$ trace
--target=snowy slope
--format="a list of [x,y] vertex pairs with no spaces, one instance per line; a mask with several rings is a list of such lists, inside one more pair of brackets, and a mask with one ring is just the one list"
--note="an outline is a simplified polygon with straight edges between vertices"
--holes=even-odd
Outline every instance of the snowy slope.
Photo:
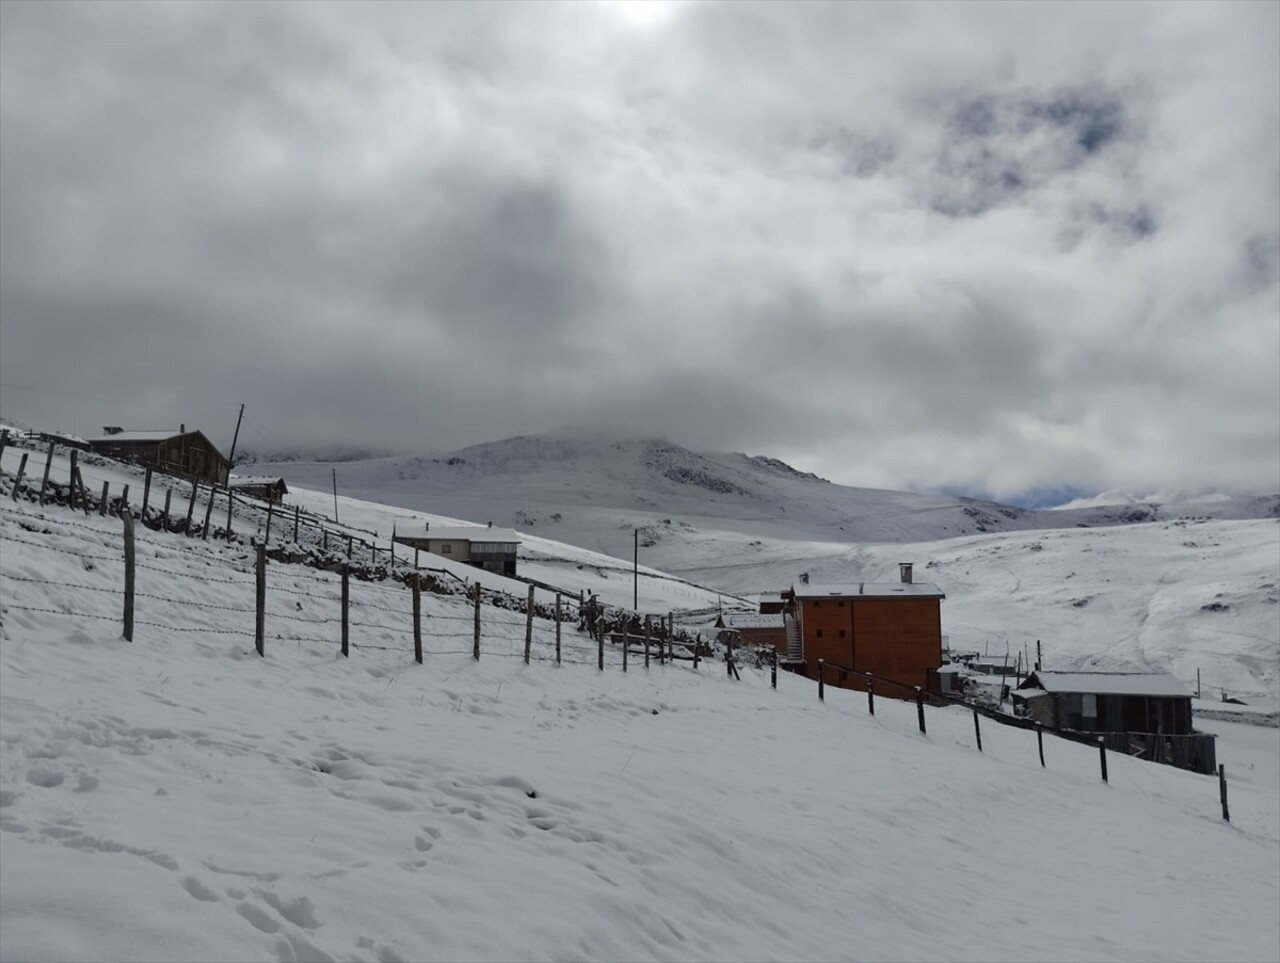
[[[1232,822],[1220,820],[1216,779],[1111,756],[1109,784],[1099,781],[1097,751],[1048,738],[1043,770],[1030,733],[984,725],[982,754],[975,750],[972,718],[956,710],[928,710],[928,736],[917,733],[914,707],[881,699],[872,718],[861,695],[831,690],[820,704],[809,681],[783,674],[775,692],[755,669],[733,683],[716,664],[620,668],[616,651],[600,673],[587,640],[567,632],[565,665],[552,664],[553,625],[536,619],[534,663],[520,661],[521,631],[487,610],[487,649],[478,663],[457,648],[468,610],[461,598],[426,596],[426,664],[413,664],[400,631],[363,630],[349,660],[330,645],[270,640],[263,660],[240,632],[252,621],[244,552],[141,529],[139,585],[146,621],[132,645],[118,638],[119,522],[3,502],[0,519],[0,960],[886,960],[1276,960],[1280,950],[1280,731],[1213,722],[1230,781]],[[325,615],[332,596],[315,571],[270,567],[268,626]],[[381,600],[401,626],[405,593]]]

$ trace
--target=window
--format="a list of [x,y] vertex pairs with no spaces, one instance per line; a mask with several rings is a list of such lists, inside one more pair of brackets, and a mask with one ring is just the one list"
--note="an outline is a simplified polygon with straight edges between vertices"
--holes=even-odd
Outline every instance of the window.
[[441,544],[441,554],[452,554],[452,548],[451,543],[446,542]]

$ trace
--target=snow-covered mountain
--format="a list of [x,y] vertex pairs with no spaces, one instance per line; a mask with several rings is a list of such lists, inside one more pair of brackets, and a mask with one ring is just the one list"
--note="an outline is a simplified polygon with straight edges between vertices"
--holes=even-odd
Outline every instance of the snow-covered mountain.
[[[344,494],[433,513],[493,522],[623,558],[631,557],[636,527],[645,562],[684,575],[697,560],[716,553],[710,545],[761,540],[833,544],[922,542],[983,533],[1123,525],[1146,521],[1280,517],[1280,495],[1184,502],[1179,504],[1132,503],[1063,510],[1029,510],[985,500],[841,486],[796,469],[775,458],[737,453],[699,453],[660,439],[629,439],[564,431],[481,444],[451,452],[345,461],[338,468],[338,487]],[[322,489],[330,487],[333,464],[326,461],[257,462],[253,472],[279,474],[291,483]]]

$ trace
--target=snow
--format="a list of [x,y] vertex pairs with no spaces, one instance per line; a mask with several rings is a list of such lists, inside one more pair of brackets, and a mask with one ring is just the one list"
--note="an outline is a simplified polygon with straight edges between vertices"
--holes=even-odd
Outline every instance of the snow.
[[1070,672],[1037,671],[1030,676],[1040,683],[1039,689],[1052,693],[1090,693],[1115,695],[1177,697],[1189,698],[1191,694],[1175,679],[1165,673]]
[[[564,625],[564,664],[554,664],[554,623],[535,618],[532,664],[523,664],[524,616],[485,605],[481,660],[470,658],[470,607],[462,597],[423,594],[425,664],[412,662],[407,591],[353,581],[353,650],[346,660],[336,650],[336,575],[273,562],[268,569],[266,658],[253,652],[253,568],[246,549],[138,528],[138,631],[132,644],[120,639],[120,521],[0,498],[0,960],[1204,960],[1280,959],[1280,729],[1208,719],[1229,779],[1231,822],[1220,819],[1217,779],[1109,754],[1109,783],[1099,780],[1097,750],[1046,736],[1043,770],[1032,733],[983,721],[980,754],[967,711],[927,708],[928,735],[918,733],[915,705],[879,698],[870,717],[864,694],[828,688],[821,703],[810,680],[744,666],[736,682],[718,661],[622,667],[618,647],[606,646],[606,671],[595,668],[596,644]],[[1261,653],[1260,680],[1276,650],[1263,586],[1275,562],[1274,522],[1200,523],[1194,540],[1216,543],[1207,562],[1176,551],[1190,533],[1152,525],[1098,532],[1018,533],[933,543],[925,554],[948,593],[943,630],[977,642],[977,619],[1014,639],[1052,628],[1052,658],[1077,650],[1119,659],[1130,606],[1160,597],[1146,651],[1185,666]],[[630,601],[630,565],[531,535],[520,567]],[[644,611],[716,604],[717,593],[652,570],[641,582]],[[1051,591],[1084,546],[1101,565],[1089,582],[1116,596],[1079,609]],[[340,497],[342,521],[387,535],[405,509]],[[138,483],[131,469],[80,461],[87,483]],[[894,571],[901,546],[859,548],[857,567]],[[1259,642],[1215,630],[1170,632],[1179,623],[1224,619]],[[456,571],[523,595],[526,585],[458,565]],[[1220,591],[1229,612],[1200,609]],[[298,497],[316,506],[333,496],[313,490]]]

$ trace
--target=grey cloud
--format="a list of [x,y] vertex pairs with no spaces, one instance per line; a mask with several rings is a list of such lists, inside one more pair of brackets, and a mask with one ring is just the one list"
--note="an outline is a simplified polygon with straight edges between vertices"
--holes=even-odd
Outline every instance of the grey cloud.
[[1083,489],[1269,485],[1277,455],[1276,318],[1280,311],[1277,119],[1280,107],[1274,7],[980,7],[848,4],[679,6],[667,23],[639,31],[605,5],[8,4],[0,4],[0,397],[3,414],[93,431],[100,423],[221,420],[242,400],[277,443],[343,439],[406,448],[448,447],[583,422],[708,447],[778,453],[840,481],[968,486],[1000,494],[1067,484]]

